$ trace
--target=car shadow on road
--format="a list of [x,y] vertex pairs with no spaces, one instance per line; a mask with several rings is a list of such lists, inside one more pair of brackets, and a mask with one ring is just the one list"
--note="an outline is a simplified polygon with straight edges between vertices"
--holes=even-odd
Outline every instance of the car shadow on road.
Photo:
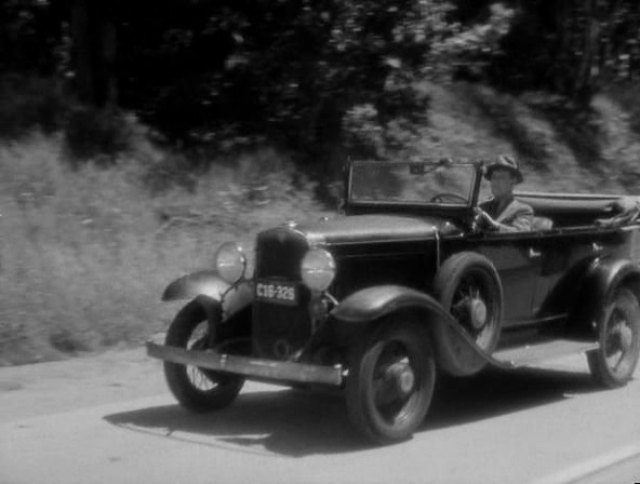
[[[213,447],[270,455],[301,457],[309,455],[342,453],[363,451],[372,447],[356,435],[349,423],[344,400],[340,393],[308,392],[288,389],[278,390],[273,391],[254,391],[241,394],[231,407],[217,412],[202,414],[190,413],[177,405],[166,405],[107,415],[103,418],[111,424],[132,430]],[[470,378],[444,378],[439,381],[433,403],[424,425],[419,431],[419,435],[426,435],[430,430],[447,428],[481,421],[561,401],[573,395],[597,391],[587,374],[528,369],[510,372],[489,370]]]
[[177,405],[165,405],[109,415],[103,418],[111,424],[137,431],[141,431],[215,447],[229,448],[253,453],[286,455],[294,457],[317,454],[342,453],[364,448],[362,442],[350,429],[343,398],[337,393],[308,392],[274,387],[275,391],[256,391],[241,393],[232,406],[220,411],[199,414],[190,412]]
[[429,414],[423,429],[439,429],[479,421],[529,409],[535,407],[562,401],[577,395],[595,392],[599,390],[588,373],[528,368],[524,368],[516,371],[506,371],[495,369],[489,369],[476,376],[463,378],[443,377],[438,381]]

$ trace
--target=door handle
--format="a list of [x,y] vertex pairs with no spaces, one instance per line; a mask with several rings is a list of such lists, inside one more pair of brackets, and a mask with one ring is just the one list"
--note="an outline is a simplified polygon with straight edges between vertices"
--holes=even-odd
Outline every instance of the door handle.
[[541,257],[542,253],[542,252],[531,247],[528,250],[528,257],[531,259],[537,258]]

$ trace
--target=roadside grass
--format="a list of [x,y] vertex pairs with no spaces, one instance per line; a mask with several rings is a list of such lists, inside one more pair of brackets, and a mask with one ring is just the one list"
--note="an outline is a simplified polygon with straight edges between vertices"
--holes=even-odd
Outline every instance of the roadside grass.
[[151,168],[130,160],[122,160],[114,167],[104,168],[88,165],[74,170],[63,162],[60,140],[36,135],[27,140],[0,147],[0,311],[0,364],[12,364],[51,359],[110,346],[138,342],[166,325],[177,308],[158,301],[163,289],[172,279],[189,271],[210,266],[215,248],[221,241],[241,239],[249,247],[257,230],[293,218],[314,216],[322,211],[312,196],[312,185],[302,180],[281,156],[268,149],[241,157],[236,168],[214,164],[209,171],[200,175],[189,188],[168,185],[162,192],[151,193],[143,180]]

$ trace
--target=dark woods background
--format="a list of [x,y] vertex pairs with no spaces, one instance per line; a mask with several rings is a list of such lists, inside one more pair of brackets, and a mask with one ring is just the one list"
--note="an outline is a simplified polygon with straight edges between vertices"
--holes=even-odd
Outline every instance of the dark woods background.
[[[224,150],[264,143],[294,152],[300,163],[321,163],[346,155],[384,157],[403,144],[424,120],[430,101],[423,82],[461,80],[485,83],[505,92],[543,91],[552,95],[558,109],[588,112],[590,100],[603,86],[631,81],[640,77],[640,4],[635,0],[480,0],[471,2],[459,0],[5,0],[0,12],[0,136],[12,138],[35,125],[47,131],[62,130],[74,158],[85,159],[100,153],[117,153],[127,142],[126,129],[132,129],[122,113],[134,113],[158,141],[183,148],[203,147]],[[17,91],[31,93],[27,96],[15,96]]]

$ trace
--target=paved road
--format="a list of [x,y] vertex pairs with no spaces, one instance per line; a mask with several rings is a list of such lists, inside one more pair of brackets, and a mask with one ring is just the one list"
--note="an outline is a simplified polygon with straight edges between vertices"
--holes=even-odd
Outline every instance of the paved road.
[[[98,405],[88,396],[79,404],[17,391],[0,392],[0,408],[12,409],[0,427],[0,482],[9,484],[30,483],[251,483],[515,483],[547,484],[564,482],[613,483],[633,483],[640,480],[640,379],[616,391],[595,391],[581,360],[562,360],[555,371],[534,369],[510,373],[492,372],[469,379],[442,381],[425,427],[410,441],[385,448],[368,448],[351,432],[340,396],[327,394],[312,394],[261,384],[248,384],[234,406],[216,414],[194,415],[186,413],[166,394],[156,366],[147,368],[136,389],[145,387],[143,395],[114,384],[115,369],[105,370],[103,391],[117,390],[119,397],[107,405]],[[50,404],[57,413],[45,415],[46,408],[42,406],[26,411],[18,405],[25,395]],[[90,380],[89,374],[79,376],[76,387],[100,380],[99,375]],[[4,376],[4,387],[10,387],[10,378]]]
[[601,484],[624,483],[634,483],[636,484],[640,482],[640,457],[632,457],[600,470],[574,480],[574,482],[582,484]]

